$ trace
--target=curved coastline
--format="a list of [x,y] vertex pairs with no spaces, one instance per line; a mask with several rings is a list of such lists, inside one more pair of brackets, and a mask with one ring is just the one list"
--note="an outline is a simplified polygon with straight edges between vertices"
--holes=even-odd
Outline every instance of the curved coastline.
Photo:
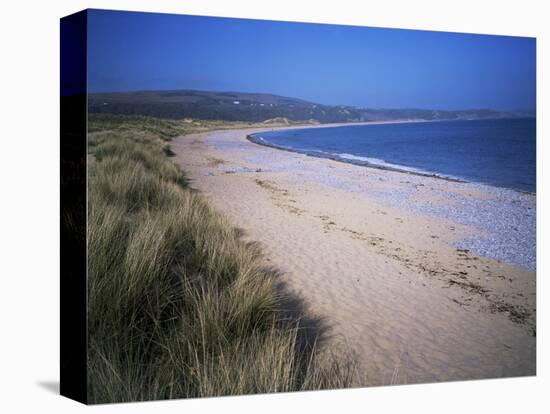
[[[257,138],[268,129],[247,130],[240,135],[239,140],[261,147],[284,151],[290,154],[305,156],[320,160],[327,159],[339,161],[341,165],[371,167],[373,171],[407,174],[410,178],[417,177],[414,181],[433,179],[433,185],[437,181],[450,184],[434,191],[429,197],[443,196],[450,203],[408,203],[409,197],[414,197],[417,191],[411,193],[402,188],[396,192],[383,192],[373,196],[385,203],[419,213],[450,220],[479,229],[482,234],[457,240],[452,243],[456,248],[468,250],[484,256],[522,267],[531,271],[536,272],[536,253],[533,249],[535,229],[534,220],[530,211],[535,209],[536,193],[472,181],[445,180],[441,177],[407,171],[395,170],[382,166],[358,165],[350,161],[328,156],[321,156],[277,146],[254,138],[255,133]],[[452,196],[454,192],[460,193],[479,192],[485,195],[478,199],[474,197]],[[269,160],[259,157],[261,164]],[[430,187],[425,181],[419,181],[424,186]],[[397,175],[394,180],[400,181]],[[279,159],[274,153],[273,158]],[[322,176],[315,180],[322,180]]]
[[[320,158],[328,159],[339,162],[383,170],[418,176],[438,179],[451,182],[462,183],[467,183],[468,181],[458,178],[441,175],[434,173],[418,171],[384,165],[377,164],[367,161],[356,159],[344,158],[337,154],[301,150],[297,149],[293,149],[277,145],[264,140],[261,136],[255,136],[261,132],[251,133],[246,135],[246,139],[252,143],[276,149],[305,155]],[[367,122],[360,125],[369,125]],[[428,123],[432,121],[424,121]]]
[[404,166],[382,165],[365,160],[342,157],[342,154],[327,153],[320,151],[311,151],[295,149],[277,145],[265,140],[259,134],[276,130],[302,130],[314,128],[329,128],[351,126],[361,126],[391,124],[410,123],[426,123],[452,121],[465,121],[463,120],[425,120],[419,119],[417,120],[373,121],[371,122],[360,122],[325,124],[306,125],[283,127],[278,127],[256,131],[246,134],[246,140],[252,143],[274,149],[325,159],[329,159],[335,161],[364,167],[422,177],[433,178],[439,180],[450,182],[467,184],[468,183],[487,186],[499,189],[504,189],[519,193],[536,197],[536,191],[530,191],[516,188],[501,186],[481,181],[473,181],[460,177],[450,176],[428,171],[424,171]]

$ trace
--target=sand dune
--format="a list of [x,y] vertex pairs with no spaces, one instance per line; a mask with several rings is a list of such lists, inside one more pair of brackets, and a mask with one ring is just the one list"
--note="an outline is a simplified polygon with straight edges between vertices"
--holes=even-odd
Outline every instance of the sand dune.
[[202,191],[217,209],[226,213],[237,227],[244,229],[247,239],[260,242],[264,250],[266,263],[282,270],[281,278],[287,287],[304,298],[312,311],[325,319],[331,328],[329,342],[332,350],[349,348],[353,351],[366,378],[366,385],[397,384],[527,375],[535,375],[535,274],[525,269],[454,247],[452,242],[480,233],[479,228],[429,214],[424,214],[388,200],[392,193],[404,190],[414,190],[413,203],[448,203],[450,194],[458,194],[466,200],[481,200],[492,197],[480,187],[368,168],[263,147],[245,140],[246,129],[184,136],[173,141],[176,162],[188,173],[194,187]]

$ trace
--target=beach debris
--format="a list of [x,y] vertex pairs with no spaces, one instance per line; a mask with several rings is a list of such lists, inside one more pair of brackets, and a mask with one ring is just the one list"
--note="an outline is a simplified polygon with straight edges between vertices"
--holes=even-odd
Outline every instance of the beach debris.
[[266,172],[268,171],[261,168],[253,168],[238,166],[235,166],[224,169],[224,173],[226,174],[241,173],[253,173]]

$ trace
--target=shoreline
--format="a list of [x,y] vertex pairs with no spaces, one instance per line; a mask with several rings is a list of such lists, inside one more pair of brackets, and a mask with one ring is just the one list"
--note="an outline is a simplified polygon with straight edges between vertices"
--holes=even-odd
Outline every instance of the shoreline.
[[332,160],[338,162],[355,165],[363,167],[395,172],[405,174],[433,178],[451,182],[462,183],[471,183],[500,189],[504,189],[532,196],[536,196],[536,192],[491,184],[479,181],[473,181],[461,178],[443,175],[435,172],[412,171],[408,170],[406,166],[402,168],[389,166],[379,165],[365,161],[356,161],[347,159],[343,159],[337,155],[315,153],[308,151],[283,147],[266,141],[261,137],[257,138],[253,136],[264,132],[269,132],[277,130],[285,130],[321,128],[329,128],[351,126],[360,126],[411,123],[426,123],[456,121],[469,121],[467,120],[449,120],[445,119],[439,120],[418,120],[403,120],[381,121],[363,122],[341,123],[325,124],[285,126],[278,126],[267,129],[262,129],[246,134],[246,139],[250,142],[254,144],[282,151],[287,151],[293,153],[297,153],[313,157]]
[[[315,128],[329,128],[350,125],[345,123],[336,123],[332,124],[321,124],[301,126],[282,126],[267,128],[244,128],[240,130],[234,130],[236,139],[243,143],[251,144],[258,148],[263,148],[280,153],[294,154],[331,163],[337,161],[336,165],[349,166],[390,174],[428,180],[420,183],[421,186],[428,185],[432,180],[441,182],[481,191],[499,199],[503,199],[506,204],[526,204],[524,197],[527,197],[527,204],[532,205],[536,210],[536,193],[515,189],[470,181],[447,180],[439,176],[412,174],[406,171],[372,167],[325,157],[317,157],[301,152],[269,145],[262,145],[249,139],[249,135],[276,130]],[[503,260],[515,265],[520,265],[531,271],[536,271],[536,252],[532,252],[534,260],[520,263],[510,259],[509,254],[500,252],[500,247],[496,247],[496,251],[483,245],[479,248],[479,241],[474,238],[473,243],[468,242],[456,243],[454,247],[470,250],[497,260]],[[498,220],[488,220],[489,225],[478,220],[474,225],[481,227],[482,231],[490,234],[495,226],[502,227],[498,221],[517,221],[516,215],[524,213],[510,212],[509,217]],[[381,121],[353,123],[353,125],[408,123],[440,122],[428,120],[396,120],[394,121]],[[433,211],[434,209],[417,208],[415,212],[434,214],[456,220],[456,211],[447,212]],[[478,216],[480,209],[484,210],[486,206],[479,206],[468,213],[464,213],[460,224],[472,225],[471,217]],[[533,222],[532,231],[527,230],[528,236],[532,238],[532,245],[536,246],[536,235],[535,222]],[[518,228],[513,226],[507,231],[502,231],[499,237],[506,237]],[[208,135],[215,134],[224,130],[210,131]],[[402,200],[397,204],[403,209]],[[499,206],[494,206],[494,210],[498,210]],[[525,244],[523,239],[519,244]]]
[[[496,241],[512,238],[510,229],[498,227],[511,221],[531,205],[533,198],[509,190],[468,183],[458,183],[344,163],[251,143],[245,136],[251,133],[274,129],[274,127],[215,131],[180,137],[173,142],[175,160],[189,176],[193,187],[199,190],[243,232],[247,241],[258,242],[264,251],[266,264],[280,270],[282,283],[306,299],[310,309],[331,324],[331,347],[349,346],[370,378],[368,385],[533,375],[535,346],[535,273],[507,262],[480,255],[470,248],[458,245],[463,240],[482,240],[481,246],[496,246],[497,252],[507,248],[494,241],[482,241],[493,233]],[[282,128],[304,128],[299,125]]]
[[250,134],[245,136],[247,140],[255,144],[273,148],[279,150],[302,154],[308,156],[333,160],[333,161],[356,165],[364,167],[396,172],[405,174],[414,175],[439,179],[446,181],[461,183],[467,183],[468,181],[456,178],[439,175],[435,173],[425,173],[418,171],[414,171],[386,166],[378,165],[372,163],[341,159],[337,155],[332,156],[329,154],[323,155],[301,150],[286,148],[269,143],[266,141],[258,141],[251,135],[255,134]]

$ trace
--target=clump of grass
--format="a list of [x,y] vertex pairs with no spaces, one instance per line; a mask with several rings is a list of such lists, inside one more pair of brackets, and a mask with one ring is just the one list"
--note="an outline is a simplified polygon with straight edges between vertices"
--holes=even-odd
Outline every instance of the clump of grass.
[[97,119],[92,125],[89,147],[96,160],[90,173],[88,221],[89,274],[88,279],[88,397],[90,403],[98,403],[275,392],[347,387],[355,384],[355,372],[352,366],[322,351],[317,343],[303,344],[304,315],[291,315],[284,309],[285,297],[276,286],[273,273],[262,266],[260,249],[239,239],[239,234],[224,216],[213,210],[197,192],[191,190],[185,177],[166,156],[163,137],[115,122],[110,118],[107,126]]

